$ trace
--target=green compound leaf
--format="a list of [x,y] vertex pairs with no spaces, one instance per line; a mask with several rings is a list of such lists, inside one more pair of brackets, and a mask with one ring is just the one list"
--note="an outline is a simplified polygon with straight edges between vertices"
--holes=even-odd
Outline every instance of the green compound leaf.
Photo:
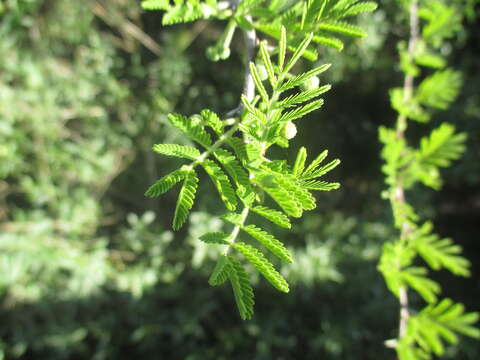
[[443,69],[446,65],[446,60],[439,54],[432,52],[426,45],[424,41],[420,41],[415,51],[414,58],[416,64],[419,65],[428,67],[436,69]]
[[465,313],[465,309],[463,305],[459,303],[455,303],[449,299],[444,299],[438,304],[429,306],[420,312],[420,316],[428,317],[438,323],[440,323],[444,326],[468,336],[475,338],[480,338],[480,330],[470,325],[474,325],[479,319],[479,313]]
[[245,142],[240,138],[236,137],[232,137],[226,141],[228,145],[232,148],[235,153],[235,154],[240,161],[244,162],[248,160],[248,156]]
[[217,286],[222,284],[228,279],[229,275],[228,266],[229,264],[227,256],[223,255],[221,255],[218,260],[214,269],[208,281],[208,283],[212,286]]
[[289,191],[282,187],[275,181],[275,177],[271,175],[262,174],[264,175],[257,176],[255,180],[259,187],[263,189],[282,209],[285,213],[293,217],[300,217],[303,211],[301,206],[296,200],[294,195]]
[[429,1],[424,3],[419,12],[419,16],[425,20],[426,20],[426,24],[423,29],[422,36],[426,41],[437,47],[441,46],[444,39],[453,37],[458,31],[462,29],[462,17],[461,13],[456,6],[449,6],[438,1]]
[[335,190],[339,188],[340,188],[340,183],[335,183],[323,181],[312,180],[308,180],[306,181],[302,181],[301,184],[302,187],[308,190],[319,191],[328,191]]
[[279,48],[278,57],[278,63],[279,69],[282,73],[283,71],[283,67],[285,59],[286,53],[287,44],[286,35],[286,30],[284,26],[281,26],[281,31],[279,43],[278,48]]
[[427,186],[437,189],[441,188],[442,182],[439,167],[447,167],[455,160],[461,157],[465,149],[464,143],[467,136],[463,133],[455,134],[455,129],[451,124],[444,123],[438,128],[432,131],[430,135],[422,138],[420,144],[419,150],[414,153],[415,160],[410,166],[409,173],[414,180],[418,180]]
[[365,1],[367,2],[363,2],[357,3],[341,11],[341,15],[338,17],[343,18],[353,16],[363,13],[368,12],[372,12],[376,10],[377,8],[377,3],[369,1]]
[[261,243],[275,255],[279,258],[287,262],[293,262],[293,258],[290,252],[285,247],[282,242],[278,240],[272,235],[261,229],[252,224],[247,226],[243,226],[240,228]]
[[306,36],[295,50],[292,56],[286,65],[284,71],[283,69],[283,73],[288,73],[307,49],[307,48],[311,41],[313,36],[313,33],[311,33]]
[[246,144],[245,147],[247,155],[249,166],[256,167],[263,162],[262,153],[262,147],[260,143],[253,141]]
[[241,12],[243,13],[247,10],[251,9],[253,7],[257,7],[263,5],[261,4],[265,2],[265,0],[244,0],[238,3],[237,12]]
[[219,136],[223,133],[224,128],[224,124],[220,119],[216,113],[208,109],[203,109],[200,114],[203,119],[205,125],[208,126],[213,129],[215,133]]
[[311,210],[315,209],[316,205],[315,199],[311,193],[306,189],[302,187],[300,182],[292,176],[276,174],[276,182],[294,196],[294,198],[302,209],[307,210]]
[[260,43],[260,52],[263,62],[264,65],[267,72],[269,81],[273,89],[274,88],[275,88],[277,81],[275,74],[274,68],[271,61],[270,56],[266,48],[265,42]]
[[143,0],[141,4],[142,8],[146,9],[147,10],[166,10],[170,8],[170,4],[169,0]]
[[242,215],[237,213],[227,213],[221,216],[222,221],[223,220],[232,223],[232,224],[240,226],[242,222]]
[[411,161],[412,157],[410,148],[408,147],[404,138],[397,139],[395,130],[385,128],[381,126],[379,129],[379,140],[384,144],[381,154],[386,163],[382,166],[382,170],[386,176],[386,183],[392,186],[396,183],[397,175],[401,168],[405,167]]
[[219,194],[227,209],[231,211],[235,211],[237,204],[237,200],[235,192],[227,176],[215,162],[210,160],[203,160],[202,165],[216,187]]
[[461,256],[462,250],[461,246],[454,244],[452,240],[447,238],[441,239],[435,234],[431,234],[433,227],[432,223],[427,222],[416,231],[409,236],[412,245],[416,250],[429,265],[432,269],[437,270],[444,268],[450,270],[453,274],[461,276],[469,276],[470,274],[469,268],[470,264],[468,260]]
[[286,160],[272,160],[274,161],[266,162],[262,165],[267,171],[271,171],[275,172],[288,174],[290,171],[288,164]]
[[241,100],[248,112],[254,119],[260,122],[265,123],[266,121],[266,117],[264,113],[259,110],[252,104],[250,102],[246,97],[246,96],[242,94],[241,96]]
[[379,269],[383,274],[388,287],[398,298],[401,286],[408,286],[418,292],[426,302],[432,303],[437,300],[437,296],[440,292],[440,286],[435,282],[427,277],[427,269],[420,267],[413,267],[399,268],[399,260],[396,256],[410,257],[412,253],[396,254],[392,253],[393,247],[384,247]]
[[306,171],[302,176],[302,180],[307,180],[320,177],[332,170],[339,165],[341,161],[339,159],[335,159],[323,166],[314,169],[310,169],[310,171]]
[[323,105],[324,101],[323,99],[319,99],[311,102],[306,105],[299,107],[296,108],[287,112],[283,113],[278,121],[281,122],[287,122],[291,121],[296,120],[303,117],[309,113],[314,111],[318,109]]
[[424,105],[443,110],[447,109],[452,102],[457,98],[462,84],[462,77],[460,72],[459,72],[448,69],[446,70],[438,71],[433,74],[422,81],[419,86],[416,94],[416,98],[418,102]]
[[397,352],[399,360],[430,360],[431,356],[421,348],[415,347],[413,340],[405,341],[409,338],[405,336],[396,344],[395,348]]
[[359,27],[342,21],[329,21],[321,23],[317,26],[318,30],[328,31],[330,32],[339,33],[345,35],[357,37],[363,37],[367,35],[365,31]]
[[163,17],[162,22],[163,25],[171,25],[181,23],[191,22],[204,17],[204,9],[199,1],[194,1],[189,0],[185,1],[177,1],[176,5],[167,10]]
[[253,291],[247,274],[241,263],[230,256],[228,256],[228,276],[231,283],[238,309],[239,309],[240,315],[243,320],[251,319],[253,315],[254,297]]
[[313,37],[313,41],[321,45],[322,45],[335,49],[339,51],[342,51],[344,47],[344,43],[339,39],[334,37],[328,36],[322,36],[316,35]]
[[309,90],[302,92],[289,96],[277,103],[278,108],[285,108],[294,106],[301,103],[306,102],[315,98],[331,89],[331,85],[325,85],[316,89]]
[[[280,19],[276,19],[279,21],[276,23],[256,23],[255,28],[260,31],[263,32],[276,39],[280,39],[282,35],[281,30]],[[304,41],[304,36],[309,36],[309,34],[305,34],[305,32],[301,32],[298,36],[291,37],[291,42],[287,44],[286,49],[294,52],[299,49],[299,46],[302,45],[302,41],[298,41],[301,37]],[[307,46],[301,55],[306,59],[310,61],[316,61],[318,57],[318,53],[316,49],[312,46]],[[282,73],[280,74],[285,74],[287,71],[285,66],[282,70],[280,66],[278,71]],[[289,27],[287,24],[283,24],[286,25]]]
[[319,166],[328,155],[328,151],[326,149],[316,157],[310,164],[307,168],[299,177],[303,180],[307,180],[317,178],[327,173],[333,169],[340,164],[340,159],[335,159],[329,163],[323,166],[319,167]]
[[301,26],[302,28],[309,24],[319,23],[323,16],[326,11],[325,10],[328,1],[309,1],[302,4],[303,5],[301,13],[302,17],[301,20]]
[[429,305],[418,314],[410,317],[405,338],[401,341],[400,345],[406,348],[409,347],[412,353],[419,352],[423,352],[429,354],[433,353],[437,355],[442,355],[445,351],[444,342],[455,344],[458,340],[457,333],[463,334],[475,338],[480,338],[480,330],[473,326],[479,319],[478,313],[466,313],[463,305],[459,303],[455,303],[449,299],[444,299],[440,303]]
[[238,251],[250,262],[251,262],[258,271],[276,288],[280,291],[287,293],[289,292],[289,287],[286,281],[274,267],[265,257],[259,250],[249,245],[242,242],[235,242],[232,246]]
[[152,197],[157,197],[165,193],[169,190],[176,184],[184,179],[188,173],[188,170],[178,169],[160,179],[156,182],[145,192],[145,196]]
[[384,276],[387,286],[396,297],[399,297],[400,288],[404,285],[401,275],[401,269],[410,265],[415,255],[415,253],[398,242],[394,243],[388,242],[384,244],[378,269]]
[[331,65],[332,64],[323,64],[323,65],[296,76],[294,76],[289,79],[285,82],[279,86],[278,91],[281,92],[288,90],[301,85],[306,81],[311,78],[318,75],[323,72],[329,69]]
[[292,172],[295,177],[298,177],[304,170],[305,164],[307,157],[307,151],[305,147],[301,147],[298,152],[297,155]]
[[410,119],[421,123],[425,123],[430,120],[431,116],[419,103],[414,97],[407,102],[404,101],[404,93],[402,88],[394,88],[389,91],[391,106],[401,115],[405,116]]
[[251,209],[251,210],[258,214],[262,216],[273,223],[284,228],[288,228],[289,229],[291,228],[291,224],[289,219],[283,212],[276,210],[263,206],[257,206]]
[[196,148],[189,146],[180,145],[174,144],[157,144],[153,146],[153,151],[163,155],[172,156],[193,160],[200,156],[200,152]]
[[180,114],[169,114],[168,117],[169,121],[176,127],[186,134],[191,140],[195,141],[207,149],[212,143],[210,135],[206,132],[201,124],[201,120],[196,117],[192,117],[188,118]]
[[248,175],[241,165],[238,161],[233,154],[226,150],[222,149],[219,149],[214,152],[214,155],[219,162],[225,169],[230,176],[234,181],[238,187],[243,187],[250,190],[251,186],[248,177]]
[[418,153],[418,158],[423,164],[433,166],[442,167],[446,167],[450,166],[451,162],[461,157],[465,149],[464,143],[466,139],[466,134],[463,133],[455,134],[455,128],[452,124],[444,123],[439,127],[433,130],[429,136],[421,139],[419,152]]
[[189,212],[193,205],[198,185],[198,178],[196,173],[193,169],[186,172],[183,184],[177,202],[174,215],[173,225],[173,229],[176,230],[180,229],[185,222],[188,216]]
[[210,232],[212,233],[207,233],[201,236],[199,239],[204,242],[210,244],[229,245],[230,243],[228,240],[230,235],[222,232]]
[[307,175],[313,172],[317,169],[319,165],[328,155],[328,150],[325,150],[322,152],[312,161],[304,172],[305,175]]
[[268,101],[268,95],[260,77],[258,70],[256,66],[253,62],[250,62],[250,71],[252,75],[255,85],[256,88],[258,92],[264,101]]
[[408,267],[400,271],[400,277],[403,282],[418,292],[426,302],[431,303],[435,302],[437,300],[437,296],[440,292],[441,288],[436,282],[432,280],[427,277],[427,269],[420,267]]

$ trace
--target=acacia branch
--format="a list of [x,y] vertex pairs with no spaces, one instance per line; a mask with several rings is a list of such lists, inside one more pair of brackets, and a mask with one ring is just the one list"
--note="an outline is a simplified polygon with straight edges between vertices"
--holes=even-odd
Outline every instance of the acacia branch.
[[[409,11],[410,15],[410,33],[408,47],[407,51],[410,65],[414,59],[414,55],[419,37],[418,1],[416,0],[412,0]],[[413,94],[414,86],[414,76],[407,73],[404,79],[403,94],[403,102],[408,103],[411,99]],[[398,139],[403,138],[407,127],[407,115],[400,115],[397,120],[397,124],[396,133]]]
[[[248,101],[252,102],[255,96],[255,85],[254,81],[253,76],[250,70],[250,64],[254,59],[255,53],[255,49],[257,38],[255,29],[250,30],[243,30],[244,37],[246,49],[246,58],[244,80],[244,85],[242,93],[248,100]],[[236,225],[233,229],[230,235],[230,241],[233,243],[238,235],[240,230],[241,225]],[[249,213],[249,207],[245,206],[241,214],[241,224],[244,223]],[[237,114],[241,112],[244,106],[241,100],[239,106],[233,111]],[[246,16],[248,21],[251,21],[252,19],[250,15]],[[230,247],[230,246],[225,249],[225,255],[226,255]]]
[[[249,30],[245,30],[243,31],[247,52],[246,56],[245,73],[243,93],[249,102],[253,101],[255,93],[255,87],[253,77],[251,73],[249,64],[254,60],[256,41],[256,33],[254,29]],[[247,21],[251,21],[252,20],[250,16],[246,16]]]
[[[413,62],[414,55],[419,37],[418,0],[413,0],[410,6],[409,12],[410,14],[410,34],[408,46],[408,51],[409,63]],[[407,328],[409,316],[410,316],[408,306],[408,294],[406,286],[402,286],[399,290],[400,313],[399,330],[399,340],[405,336]],[[410,101],[412,97],[414,89],[414,76],[411,74],[406,74],[404,81],[403,92],[403,100],[405,104]],[[396,135],[398,139],[402,139],[405,137],[405,133],[407,126],[407,116],[401,115],[397,118]],[[402,182],[398,181],[395,191],[394,200],[399,204],[406,204],[404,188]],[[405,241],[412,230],[410,225],[406,222],[402,224],[400,238],[401,241]]]

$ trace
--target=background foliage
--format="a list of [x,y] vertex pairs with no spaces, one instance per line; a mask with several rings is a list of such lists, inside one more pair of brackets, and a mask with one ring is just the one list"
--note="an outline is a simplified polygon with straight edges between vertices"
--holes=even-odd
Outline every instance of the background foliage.
[[[305,144],[315,154],[328,147],[332,158],[341,157],[342,163],[333,176],[342,181],[341,191],[318,196],[319,208],[294,226],[294,233],[275,231],[291,248],[297,261],[281,269],[292,285],[289,295],[277,295],[265,282],[257,282],[255,318],[247,322],[240,321],[228,288],[212,289],[204,285],[214,264],[211,252],[197,237],[220,226],[218,218],[206,214],[221,210],[209,183],[204,180],[196,207],[186,229],[174,234],[168,230],[176,198],[173,193],[157,201],[140,196],[159,175],[175,169],[175,161],[156,156],[150,149],[153,143],[186,141],[166,120],[169,111],[192,114],[206,107],[222,112],[235,108],[242,84],[241,38],[234,37],[232,57],[224,62],[210,63],[203,54],[216,38],[224,25],[200,22],[163,29],[155,12],[144,13],[136,1],[116,0],[74,2],[63,0],[4,0],[0,1],[0,259],[0,359],[129,359],[135,357],[189,359],[386,359],[393,354],[383,346],[383,341],[396,335],[397,308],[376,268],[382,245],[394,236],[388,204],[378,197],[383,185],[376,127],[395,118],[388,99],[388,89],[402,82],[394,43],[404,36],[405,23],[392,0],[384,1],[377,12],[362,20],[370,36],[344,48],[343,52],[325,51],[319,55],[319,64],[330,62],[336,64],[324,75],[334,84],[321,113],[310,114],[291,148]],[[466,156],[445,173],[443,189],[438,193],[413,190],[413,199],[425,217],[432,218],[440,235],[456,238],[473,264],[478,264],[480,250],[476,236],[480,211],[480,106],[478,60],[479,55],[478,4],[456,0],[466,10],[465,27],[455,42],[443,49],[452,67],[462,71],[465,82],[459,98],[448,111],[440,112],[436,118],[454,123],[459,131],[469,132]],[[479,276],[478,265],[473,265],[471,279],[459,279],[442,272],[437,275],[448,297],[465,303],[471,311],[478,310]],[[445,358],[471,360],[480,356],[478,343],[466,340],[448,349]],[[288,150],[279,150],[294,160]]]

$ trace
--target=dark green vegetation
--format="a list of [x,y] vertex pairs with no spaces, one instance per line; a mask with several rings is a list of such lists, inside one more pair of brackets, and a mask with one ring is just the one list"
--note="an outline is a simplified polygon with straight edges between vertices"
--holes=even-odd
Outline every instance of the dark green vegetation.
[[[177,194],[168,194],[159,201],[142,198],[145,189],[159,177],[179,167],[177,162],[151,153],[152,143],[188,143],[165,119],[168,112],[194,114],[207,107],[221,114],[235,107],[243,84],[242,38],[234,37],[231,57],[225,62],[209,63],[203,54],[223,29],[223,25],[198,23],[161,29],[159,13],[145,13],[132,1],[73,2],[64,0],[0,1],[0,294],[1,298],[0,353],[7,359],[159,359],[388,359],[394,354],[383,346],[383,341],[396,336],[398,304],[390,295],[376,268],[383,243],[394,239],[389,205],[378,196],[384,188],[377,131],[379,125],[391,126],[396,114],[389,108],[388,89],[400,85],[403,76],[397,70],[396,40],[405,38],[407,21],[392,1],[382,2],[381,9],[363,21],[370,37],[346,45],[342,53],[322,49],[319,62],[336,64],[325,74],[325,82],[335,84],[321,112],[307,116],[291,146],[293,150],[305,145],[313,155],[328,147],[331,157],[343,160],[330,177],[343,183],[340,191],[318,195],[319,208],[295,223],[293,232],[272,227],[272,232],[291,248],[296,262],[281,269],[292,286],[289,295],[278,294],[266,282],[256,280],[256,314],[252,321],[240,322],[229,288],[210,289],[206,284],[218,253],[197,240],[205,232],[219,229],[218,215],[224,213],[211,185],[204,177],[193,213],[181,232],[169,231]],[[440,236],[455,238],[473,264],[478,264],[480,251],[477,239],[480,195],[480,138],[478,82],[479,37],[474,10],[466,6],[465,28],[444,50],[450,66],[462,72],[465,81],[459,97],[447,111],[436,114],[428,129],[446,120],[468,135],[466,155],[444,174],[444,185],[440,193],[413,188],[410,198],[423,218],[432,219]],[[478,310],[479,277],[478,266],[473,265],[471,279],[458,279],[445,272],[434,273],[446,296],[466,304],[469,310]],[[478,343],[464,338],[460,345],[448,349],[445,358],[474,360],[479,356]],[[280,155],[294,161],[296,151],[278,150]],[[426,132],[423,124],[417,134]]]

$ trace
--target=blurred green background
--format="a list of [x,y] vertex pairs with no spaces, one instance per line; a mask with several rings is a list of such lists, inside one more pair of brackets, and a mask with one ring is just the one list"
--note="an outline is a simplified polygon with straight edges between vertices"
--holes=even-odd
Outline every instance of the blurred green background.
[[[236,107],[241,90],[243,41],[237,34],[230,60],[213,64],[205,59],[204,50],[219,36],[225,24],[200,22],[162,29],[160,12],[143,12],[136,0],[0,0],[0,359],[219,359],[320,359],[331,360],[394,359],[394,353],[384,347],[383,341],[396,336],[398,304],[386,288],[376,268],[382,244],[395,238],[388,203],[380,199],[383,183],[376,127],[393,124],[395,113],[389,108],[388,88],[401,84],[395,43],[406,35],[406,21],[395,0],[382,1],[378,11],[359,20],[370,34],[366,39],[351,42],[342,53],[324,50],[319,61],[335,64],[322,80],[334,83],[323,108],[303,121],[291,150],[278,150],[290,159],[302,143],[314,154],[328,148],[332,156],[342,158],[342,165],[329,177],[343,184],[340,191],[318,195],[319,207],[295,224],[293,232],[272,231],[294,251],[296,262],[281,269],[293,286],[289,295],[278,295],[267,282],[253,278],[256,285],[256,315],[252,321],[241,322],[229,287],[209,288],[207,280],[217,254],[196,239],[204,232],[220,227],[221,206],[211,194],[214,190],[209,182],[201,182],[200,197],[186,228],[177,234],[169,230],[176,196],[174,191],[157,201],[142,196],[148,185],[177,166],[176,161],[153,154],[151,145],[163,142],[186,143],[186,139],[169,125],[165,117],[170,110],[190,115],[206,107],[221,113]],[[463,159],[445,173],[445,186],[437,193],[417,187],[409,195],[424,217],[433,219],[440,235],[454,237],[474,265],[471,279],[455,278],[444,272],[435,273],[447,296],[465,303],[470,311],[479,311],[480,128],[480,41],[478,1],[455,0],[465,12],[464,29],[444,50],[454,68],[463,71],[465,82],[460,98],[449,111],[438,113],[430,125],[411,125],[412,140],[444,120],[469,133],[468,150]],[[476,360],[480,358],[480,344],[464,338],[461,343],[448,349],[445,359]]]

